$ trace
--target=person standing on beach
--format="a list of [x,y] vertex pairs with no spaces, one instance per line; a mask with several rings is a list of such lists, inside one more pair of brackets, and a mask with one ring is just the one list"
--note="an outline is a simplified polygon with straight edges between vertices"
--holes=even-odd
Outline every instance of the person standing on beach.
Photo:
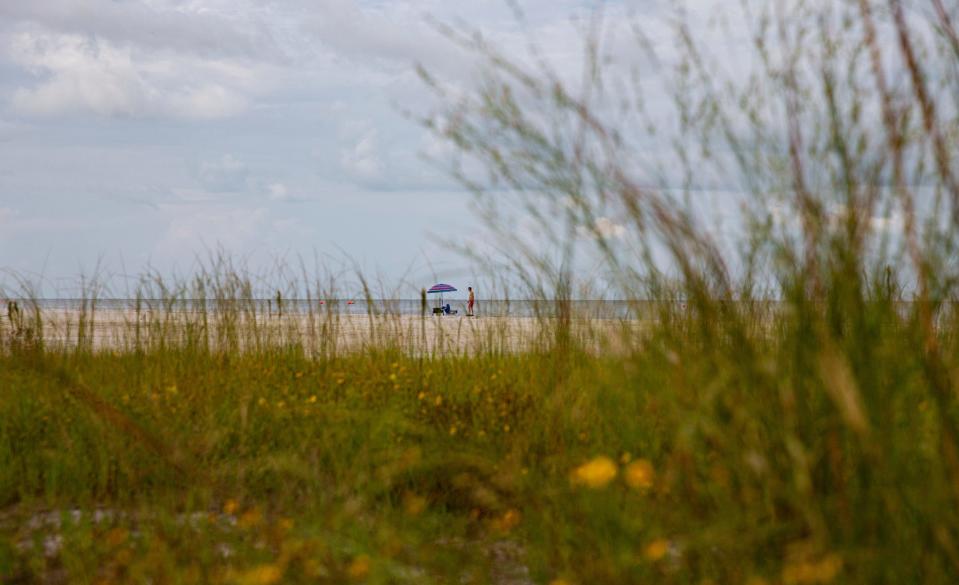
[[472,287],[468,287],[468,299],[467,316],[474,316],[474,304],[475,300],[474,293]]

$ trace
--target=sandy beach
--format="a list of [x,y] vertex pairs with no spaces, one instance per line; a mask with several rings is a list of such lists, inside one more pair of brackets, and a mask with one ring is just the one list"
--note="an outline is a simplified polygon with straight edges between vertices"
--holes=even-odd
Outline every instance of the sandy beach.
[[[311,355],[359,351],[373,347],[395,349],[411,353],[467,354],[484,351],[519,351],[532,348],[552,335],[557,321],[532,317],[492,317],[387,315],[349,315],[332,312],[328,313],[277,315],[254,314],[242,312],[204,313],[182,310],[136,312],[132,310],[100,309],[91,314],[74,309],[45,309],[40,315],[43,342],[51,347],[71,347],[82,344],[95,351],[131,350],[158,346],[209,344],[210,348],[227,347],[246,349],[300,345]],[[573,336],[604,346],[625,328],[634,329],[640,322],[584,318],[572,320],[571,329]],[[5,318],[0,329],[5,337],[10,337],[14,329]],[[28,327],[34,327],[35,317],[24,319]]]

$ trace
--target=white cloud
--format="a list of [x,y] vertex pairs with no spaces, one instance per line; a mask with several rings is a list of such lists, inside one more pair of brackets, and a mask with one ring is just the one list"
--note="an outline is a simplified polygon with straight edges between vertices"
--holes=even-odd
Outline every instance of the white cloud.
[[357,178],[367,180],[379,178],[383,167],[383,163],[379,155],[377,142],[378,138],[378,132],[374,127],[364,133],[353,145],[340,151],[339,161],[341,168],[351,175]]
[[626,228],[622,225],[607,217],[599,217],[595,223],[595,229],[603,238],[623,238],[626,234]]
[[39,115],[63,113],[73,110],[89,110],[102,115],[130,115],[144,108],[148,99],[149,89],[132,63],[129,50],[119,50],[108,44],[87,41],[81,37],[69,35],[36,35],[29,33],[22,33],[13,37],[10,50],[13,60],[38,76],[46,77],[35,87],[18,89],[13,96],[13,106],[22,112]]
[[288,201],[293,200],[285,184],[279,182],[268,185],[268,196],[271,201]]
[[896,211],[886,216],[874,216],[869,219],[869,228],[875,232],[894,235],[899,234],[903,231],[905,223],[904,217],[901,212]]
[[104,0],[17,0],[0,3],[0,29],[5,25],[18,25],[106,40],[114,44],[131,45],[203,55],[227,55],[262,58],[266,56],[277,58],[279,52],[272,37],[263,26],[264,10],[256,10],[263,3],[244,0],[146,0],[132,1]]
[[229,117],[239,114],[248,107],[248,99],[240,93],[218,84],[203,84],[169,96],[169,111],[175,115],[188,118],[211,119]]
[[36,82],[18,88],[13,92],[12,105],[20,112],[37,116],[50,116],[89,112],[103,116],[139,117],[144,116],[168,116],[201,119],[215,119],[236,115],[247,107],[250,97],[269,86],[269,73],[264,66],[244,62],[202,58],[169,51],[145,51],[135,46],[116,44],[110,41],[76,34],[24,31],[14,34],[8,41],[7,52],[12,61],[31,74]]
[[624,239],[627,234],[627,230],[625,226],[607,217],[598,217],[591,228],[584,226],[578,226],[578,237],[590,239],[600,237],[607,240],[616,239]]
[[440,68],[449,73],[463,74],[464,53],[427,24],[426,16],[436,3],[415,4],[402,2],[364,6],[360,3],[347,0],[325,0],[310,3],[303,26],[308,35],[315,36],[327,47],[337,54],[367,66],[373,65],[408,71],[412,63],[421,63]]

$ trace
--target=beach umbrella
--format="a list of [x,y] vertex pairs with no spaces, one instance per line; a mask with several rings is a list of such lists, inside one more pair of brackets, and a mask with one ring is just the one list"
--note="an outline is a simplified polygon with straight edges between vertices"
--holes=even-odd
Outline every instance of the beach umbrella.
[[440,294],[440,298],[439,301],[441,307],[443,302],[442,294],[448,292],[454,292],[458,289],[448,284],[443,283],[439,283],[434,285],[429,289],[427,290],[427,294]]
[[440,283],[432,286],[431,288],[427,290],[427,294],[437,293],[454,292],[458,290],[449,284]]

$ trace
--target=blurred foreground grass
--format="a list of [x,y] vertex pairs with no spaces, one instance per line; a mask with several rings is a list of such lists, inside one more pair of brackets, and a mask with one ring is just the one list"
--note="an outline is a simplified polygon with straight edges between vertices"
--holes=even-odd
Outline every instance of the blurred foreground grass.
[[[7,327],[0,362],[0,569],[5,582],[293,583],[795,583],[954,582],[959,571],[959,467],[952,429],[958,415],[955,388],[940,396],[928,381],[918,309],[879,296],[859,300],[859,311],[839,310],[828,337],[818,333],[830,320],[830,306],[797,303],[761,313],[746,303],[709,305],[716,313],[666,303],[647,327],[615,341],[617,352],[588,350],[558,328],[526,351],[415,355],[390,349],[389,340],[350,353],[309,357],[300,344],[248,345],[245,351],[174,342],[94,351],[14,338]],[[937,335],[953,380],[959,366],[954,315],[943,311]]]
[[[289,335],[253,302],[254,290],[298,291],[307,300],[339,298],[321,285],[335,278],[254,278],[217,259],[189,282],[164,282],[151,273],[141,278],[136,312],[120,343],[96,344],[96,294],[85,300],[66,344],[44,337],[45,317],[28,301],[0,327],[0,575],[8,582],[290,583],[674,583],[693,584],[958,583],[959,577],[959,180],[959,13],[941,0],[861,0],[853,2],[743,0],[718,7],[719,35],[699,34],[679,1],[669,43],[658,46],[663,22],[636,19],[634,50],[605,31],[599,9],[584,45],[582,83],[568,83],[531,47],[531,60],[441,25],[451,41],[485,63],[483,80],[465,91],[419,71],[441,105],[421,117],[424,126],[458,153],[449,170],[471,193],[488,235],[464,252],[507,290],[518,282],[523,298],[557,300],[529,334],[504,321],[463,352],[442,344],[417,348],[428,327],[372,313],[362,344],[340,347],[335,312],[315,307]],[[579,286],[597,286],[601,298],[662,300],[639,326],[583,328],[570,310],[570,298],[593,298]],[[727,195],[723,209],[710,214],[707,195],[720,188]],[[730,39],[748,38],[750,46],[729,52]],[[140,314],[141,299],[160,299],[159,306]]]

